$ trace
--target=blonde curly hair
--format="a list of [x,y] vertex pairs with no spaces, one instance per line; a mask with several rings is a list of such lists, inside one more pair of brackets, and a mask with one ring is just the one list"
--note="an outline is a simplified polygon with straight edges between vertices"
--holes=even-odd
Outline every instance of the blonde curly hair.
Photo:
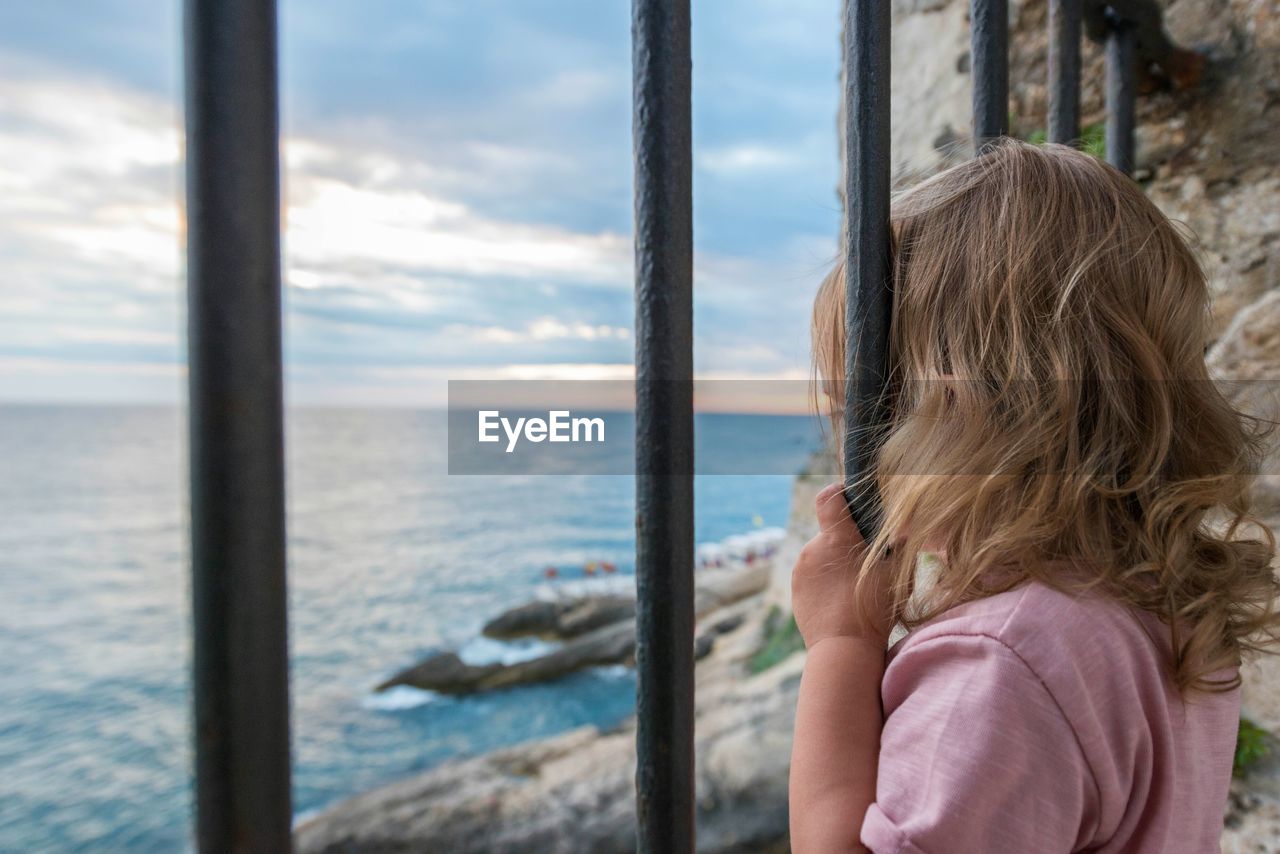
[[[1276,579],[1270,566],[1275,538],[1250,512],[1249,488],[1262,454],[1262,425],[1233,410],[1209,378],[1204,359],[1208,313],[1207,281],[1186,239],[1129,178],[1092,157],[1068,147],[1008,142],[931,178],[896,198],[892,207],[894,312],[890,338],[890,415],[872,474],[883,500],[883,522],[868,554],[886,554],[897,617],[911,626],[963,602],[1007,590],[1031,579],[1072,591],[1096,590],[1163,619],[1172,635],[1171,675],[1179,689],[1228,690],[1238,685],[1241,653],[1265,649],[1277,640]],[[836,436],[840,436],[845,348],[845,276],[841,262],[821,285],[813,313],[814,360]],[[946,555],[942,569],[924,601],[912,596],[917,556],[933,549]]]

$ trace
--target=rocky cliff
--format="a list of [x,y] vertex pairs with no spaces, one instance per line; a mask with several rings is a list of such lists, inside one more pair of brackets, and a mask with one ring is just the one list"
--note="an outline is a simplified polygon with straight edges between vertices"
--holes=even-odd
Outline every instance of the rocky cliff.
[[[301,852],[607,852],[633,850],[635,830],[635,727],[633,719],[611,732],[588,727],[470,759],[450,762],[420,775],[348,800],[299,825],[295,847]],[[763,602],[770,565],[766,558],[737,577],[752,582],[754,592],[744,599],[724,583],[714,589],[720,596],[699,595],[698,636],[715,638],[696,668],[696,744],[699,850],[716,852],[785,850],[787,771],[795,702],[802,660],[793,643],[778,644],[768,662],[759,657],[772,638],[787,638],[786,623]],[[807,492],[805,505],[813,499],[803,478],[797,491]],[[798,548],[789,533],[785,550]]]

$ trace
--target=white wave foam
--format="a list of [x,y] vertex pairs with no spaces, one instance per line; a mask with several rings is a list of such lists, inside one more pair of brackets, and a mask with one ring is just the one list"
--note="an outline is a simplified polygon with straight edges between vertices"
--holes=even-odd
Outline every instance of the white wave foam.
[[534,638],[520,639],[505,642],[481,636],[475,636],[458,650],[458,654],[464,663],[475,666],[494,663],[509,665],[540,657],[556,649],[558,644]]
[[295,831],[304,823],[317,816],[323,811],[321,808],[316,808],[299,812],[294,815],[292,823],[292,827]]
[[361,701],[361,706],[366,709],[381,711],[398,711],[414,708],[444,699],[443,695],[433,691],[420,689],[409,686],[398,685],[381,692],[367,694]]

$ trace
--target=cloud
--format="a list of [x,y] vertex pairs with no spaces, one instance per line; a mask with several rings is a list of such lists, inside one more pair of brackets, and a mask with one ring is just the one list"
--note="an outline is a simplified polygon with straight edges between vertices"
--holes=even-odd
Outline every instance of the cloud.
[[172,398],[177,390],[180,256],[177,204],[179,138],[173,106],[153,96],[98,79],[30,65],[0,53],[0,86],[7,94],[0,102],[0,253],[6,260],[0,293],[0,397],[110,399],[112,395]]
[[[286,348],[291,394],[313,401],[420,400],[423,382],[462,376],[620,371],[633,360],[629,27],[625,8],[610,4],[387,4],[354,11],[350,4],[291,2],[282,8]],[[33,388],[74,397],[90,387],[169,396],[184,359],[180,109],[176,99],[177,33],[170,18],[150,19],[112,0],[120,26],[76,34],[75,50],[63,49],[62,17],[37,11],[0,14],[0,135],[0,251],[7,263],[0,293],[0,397],[23,397]],[[834,37],[826,4],[752,0],[740,14],[708,5],[695,14],[695,327],[698,369],[701,373],[783,375],[805,364],[808,301],[834,246]],[[152,385],[134,380],[168,371]],[[129,381],[102,383],[113,370]]]
[[704,150],[701,155],[701,167],[714,172],[728,174],[755,171],[777,170],[795,165],[797,158],[795,152],[767,145],[747,143],[724,148]]
[[583,281],[625,281],[629,273],[631,254],[628,238],[612,233],[582,234],[557,228],[489,219],[456,202],[439,198],[409,183],[393,189],[372,181],[355,184],[298,173],[290,175],[287,244],[289,263],[321,277],[326,270],[359,265],[408,267],[422,272],[477,276],[489,275]]
[[559,339],[577,339],[587,341],[606,339],[627,340],[630,336],[630,329],[623,327],[603,324],[593,325],[582,323],[566,324],[553,317],[541,317],[529,323],[524,329],[513,329],[497,326],[471,326],[459,325],[448,327],[444,330],[446,334],[459,334],[468,335],[478,342],[508,344],[532,341],[545,341]]
[[[513,320],[540,301],[529,284],[625,291],[630,277],[631,247],[627,236],[608,232],[582,233],[552,226],[497,220],[477,213],[463,202],[433,194],[431,168],[379,151],[352,149],[338,142],[285,139],[287,204],[285,240],[289,307],[314,322],[297,324],[294,354],[314,354],[321,338],[340,326],[366,349],[345,354],[358,364],[400,360],[413,346],[388,347],[352,331],[367,327],[438,328],[449,319],[471,321],[444,326],[444,337],[458,343],[458,356],[477,342],[509,345],[561,340],[625,340],[630,333],[614,319],[545,313],[555,300],[549,300],[535,321],[520,326],[476,323],[479,318],[506,320],[504,306],[489,304],[497,292],[525,297],[510,303]],[[26,74],[16,87],[1,75],[10,68],[0,63],[0,82],[22,95],[0,105],[0,237],[9,260],[9,284],[0,297],[8,332],[0,353],[38,350],[62,364],[73,358],[109,358],[106,351],[90,357],[83,344],[153,348],[177,363],[181,355],[179,293],[182,231],[176,192],[181,138],[172,109],[156,97],[92,81]],[[93,312],[76,306],[88,292],[95,294]]]

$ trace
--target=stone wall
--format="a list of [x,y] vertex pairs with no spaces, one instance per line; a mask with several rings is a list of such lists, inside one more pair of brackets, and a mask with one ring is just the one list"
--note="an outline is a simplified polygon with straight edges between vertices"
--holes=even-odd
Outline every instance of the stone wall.
[[[1233,316],[1280,282],[1280,148],[1280,5],[1273,0],[1181,0],[1166,4],[1166,24],[1176,43],[1204,51],[1209,59],[1203,82],[1187,91],[1158,91],[1139,98],[1136,174],[1154,201],[1172,217],[1184,223],[1197,238],[1214,296],[1215,336],[1227,328]],[[966,0],[897,0],[893,32],[892,129],[895,185],[907,184],[971,154],[969,48]],[[1010,0],[1010,81],[1012,132],[1025,138],[1045,129],[1046,101],[1046,0]],[[1100,48],[1086,40],[1082,64],[1082,123],[1086,126],[1103,121],[1103,65]]]

